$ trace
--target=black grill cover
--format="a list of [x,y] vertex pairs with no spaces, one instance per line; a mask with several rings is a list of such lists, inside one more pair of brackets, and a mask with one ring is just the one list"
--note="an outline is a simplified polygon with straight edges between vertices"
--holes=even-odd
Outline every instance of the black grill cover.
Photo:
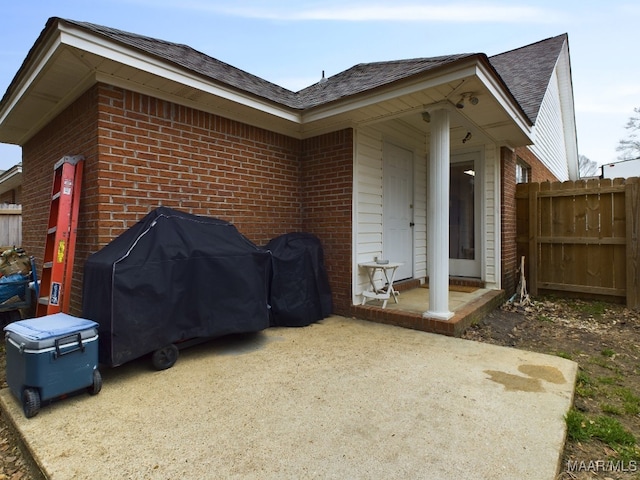
[[320,240],[312,234],[304,233],[289,233],[273,239],[264,247],[272,252],[272,273],[270,299],[272,319],[271,324],[275,326],[305,326],[329,316],[332,311],[332,297],[327,275],[324,265],[323,251]]
[[171,344],[185,340],[259,331],[269,327],[268,286],[270,271],[270,253],[258,247],[241,234],[232,224],[218,219],[188,214],[161,206],[153,211],[98,252],[90,256],[85,265],[83,287],[83,317],[99,323],[100,362],[109,366],[116,366]]

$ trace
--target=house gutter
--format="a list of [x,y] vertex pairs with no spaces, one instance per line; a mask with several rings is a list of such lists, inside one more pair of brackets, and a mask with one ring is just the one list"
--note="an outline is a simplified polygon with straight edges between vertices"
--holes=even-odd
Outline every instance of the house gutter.
[[[422,91],[449,83],[455,83],[476,75],[505,112],[533,144],[533,124],[501,78],[490,64],[486,55],[482,54],[477,54],[471,57],[455,61],[447,65],[417,74],[415,76],[395,81],[386,85],[312,108],[304,110],[301,117],[302,124],[307,124],[337,116],[347,114],[353,111],[399,97]],[[410,109],[411,111],[426,110],[427,106]]]
[[22,174],[22,164],[18,164],[3,172],[0,175],[0,194],[3,194],[20,186],[22,182],[21,176]]
[[[228,101],[246,108],[247,112],[258,111],[284,122],[279,130],[283,130],[285,124],[290,124],[289,136],[304,136],[303,127],[317,122],[324,123],[332,118],[346,119],[356,110],[395,98],[475,76],[483,83],[508,116],[532,143],[532,124],[518,103],[484,54],[475,54],[427,71],[309,109],[295,108],[232,86],[190,70],[183,66],[144,51],[122,43],[58,18],[50,20],[27,56],[0,103],[0,127],[4,124],[40,74],[46,70],[48,63],[63,46],[79,49],[103,58]],[[23,133],[8,131],[0,137],[0,141],[24,144],[32,133],[74,100],[83,91],[94,83],[101,82],[164,98],[182,104],[182,99],[167,91],[145,89],[143,85],[103,72],[93,70],[92,74],[79,80],[74,87],[63,93],[61,101],[40,117],[38,124]]]

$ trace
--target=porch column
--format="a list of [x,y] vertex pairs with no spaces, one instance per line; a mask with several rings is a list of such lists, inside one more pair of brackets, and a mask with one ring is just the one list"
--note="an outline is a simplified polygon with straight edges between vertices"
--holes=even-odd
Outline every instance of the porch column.
[[450,114],[448,109],[438,109],[430,112],[431,120],[430,156],[428,169],[429,175],[428,210],[427,215],[428,235],[429,289],[429,310],[423,313],[423,317],[434,318],[444,320],[450,319],[453,315],[448,306],[449,268],[449,201],[450,179]]

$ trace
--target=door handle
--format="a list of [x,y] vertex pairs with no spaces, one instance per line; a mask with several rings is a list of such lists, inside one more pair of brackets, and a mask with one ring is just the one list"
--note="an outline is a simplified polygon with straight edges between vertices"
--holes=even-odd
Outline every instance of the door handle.
[[414,227],[415,223],[414,222],[410,222],[409,226],[412,227]]

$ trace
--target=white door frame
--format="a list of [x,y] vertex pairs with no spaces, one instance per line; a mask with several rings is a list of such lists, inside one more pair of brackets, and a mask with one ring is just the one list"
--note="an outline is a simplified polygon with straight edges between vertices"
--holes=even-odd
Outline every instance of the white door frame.
[[[413,278],[414,241],[413,236],[413,227],[414,223],[413,214],[413,178],[414,156],[412,150],[387,141],[385,141],[383,147],[383,240],[382,244],[383,258],[391,261],[404,263],[396,272],[396,279]],[[399,168],[393,167],[387,162],[398,154],[403,157],[400,161],[404,164]],[[395,182],[396,173],[400,174],[404,177]]]
[[[473,173],[469,172],[469,174],[474,176],[474,244],[473,248],[475,257],[471,260],[449,258],[449,268],[451,276],[456,276],[476,278],[481,278],[483,257],[482,250],[482,208],[483,177],[482,173],[483,159],[480,151],[469,151],[452,154],[450,162],[451,165],[458,163],[473,161],[474,165]],[[450,195],[455,194],[450,191]]]

